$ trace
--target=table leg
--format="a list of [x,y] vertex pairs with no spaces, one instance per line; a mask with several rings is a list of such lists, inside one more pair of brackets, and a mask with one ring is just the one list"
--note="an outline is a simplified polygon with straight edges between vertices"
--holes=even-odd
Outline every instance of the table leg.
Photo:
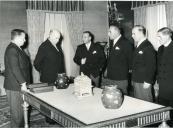
[[168,113],[163,112],[163,119],[161,124],[160,124],[158,128],[170,128],[170,127],[166,122],[166,120],[167,116],[170,116],[166,114],[170,114]]
[[[29,128],[28,121],[28,108],[29,104],[24,100],[23,107],[24,113],[24,128]],[[23,98],[24,99],[24,95]]]

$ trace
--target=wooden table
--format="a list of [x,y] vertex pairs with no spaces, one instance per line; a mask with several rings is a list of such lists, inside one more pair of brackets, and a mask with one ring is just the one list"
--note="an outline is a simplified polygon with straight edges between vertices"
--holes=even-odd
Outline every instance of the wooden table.
[[28,116],[27,108],[29,104],[40,111],[40,112],[54,120],[60,124],[65,127],[122,127],[127,127],[144,126],[160,122],[163,120],[170,120],[170,113],[171,107],[167,107],[160,105],[141,100],[127,96],[124,97],[124,101],[122,105],[119,109],[105,109],[101,101],[101,94],[102,90],[97,88],[93,89],[94,94],[93,96],[82,98],[84,99],[79,99],[73,95],[74,86],[70,85],[69,89],[56,89],[52,92],[47,92],[34,94],[29,91],[24,92],[24,104],[25,124],[25,128],[29,128],[27,114]]

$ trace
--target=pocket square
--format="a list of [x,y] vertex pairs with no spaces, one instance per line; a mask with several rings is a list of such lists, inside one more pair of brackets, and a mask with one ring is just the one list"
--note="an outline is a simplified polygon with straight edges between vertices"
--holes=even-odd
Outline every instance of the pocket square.
[[120,48],[119,47],[115,47],[116,50],[120,50]]
[[137,53],[142,54],[143,54],[143,51],[140,51]]
[[92,54],[98,53],[96,51],[92,51],[94,52]]

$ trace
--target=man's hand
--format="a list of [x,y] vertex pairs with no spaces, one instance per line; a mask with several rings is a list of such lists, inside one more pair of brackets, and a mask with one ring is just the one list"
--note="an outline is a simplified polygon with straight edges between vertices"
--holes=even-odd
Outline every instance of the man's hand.
[[27,89],[26,83],[27,82],[21,84],[21,91],[26,91]]
[[144,82],[143,87],[145,89],[149,88],[151,85],[151,84]]
[[81,63],[82,65],[86,63],[86,58],[82,58],[81,61]]

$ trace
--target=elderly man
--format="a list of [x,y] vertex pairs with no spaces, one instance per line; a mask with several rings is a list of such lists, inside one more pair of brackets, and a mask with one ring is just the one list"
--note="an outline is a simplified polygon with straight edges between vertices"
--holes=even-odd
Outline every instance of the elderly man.
[[128,88],[129,71],[131,70],[132,57],[133,51],[133,46],[126,38],[121,35],[120,30],[117,26],[113,25],[110,25],[109,31],[108,33],[109,39],[113,41],[113,44],[110,50],[110,54],[108,58],[107,67],[107,78],[111,80],[112,80],[115,85],[118,85],[118,88],[122,90],[124,94],[128,94],[127,88]]
[[60,36],[61,38],[61,33],[57,30],[50,30],[49,37],[46,41],[41,44],[38,50],[36,57],[34,61],[34,65],[36,69],[40,74],[40,81],[43,82],[50,83],[54,83],[56,79],[57,73],[64,73],[65,71],[64,57],[63,52],[61,46],[61,42],[59,42]]
[[[40,81],[43,82],[48,83],[50,84],[55,82],[58,73],[63,73],[65,72],[64,55],[61,46],[61,42],[59,41],[61,36],[61,33],[57,30],[50,30],[49,36],[47,40],[41,44],[38,50],[36,57],[34,61],[34,65],[36,69],[40,74]],[[56,123],[54,121],[49,119],[50,118],[46,118],[46,121],[51,124],[52,124]]]
[[158,70],[157,75],[157,81],[159,85],[159,103],[166,106],[172,106],[173,108],[173,96],[172,98],[173,90],[173,85],[172,87],[173,81],[173,42],[171,38],[172,34],[172,33],[171,29],[165,27],[158,30],[158,38],[162,46],[159,47],[158,52],[158,62],[157,66]]
[[151,43],[147,40],[146,35],[146,30],[143,26],[139,25],[136,25],[132,30],[132,36],[135,42],[136,46],[136,48],[133,55],[132,74],[132,85],[134,89],[134,96],[137,98],[148,101],[152,102],[153,100],[152,89],[152,85],[153,85],[155,81],[156,65],[156,53]]

